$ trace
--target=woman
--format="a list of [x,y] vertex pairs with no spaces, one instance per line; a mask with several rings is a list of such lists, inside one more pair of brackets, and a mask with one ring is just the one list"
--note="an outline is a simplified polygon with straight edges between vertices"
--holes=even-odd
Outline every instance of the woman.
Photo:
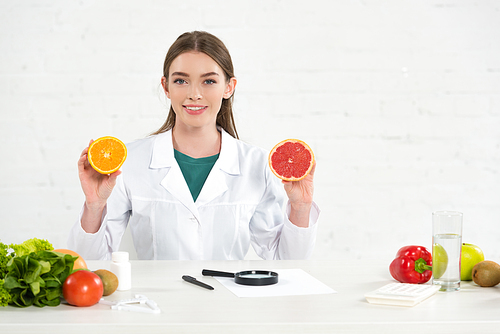
[[110,175],[102,175],[93,170],[87,160],[87,147],[82,153],[78,163],[80,181],[85,195],[85,203],[79,220],[73,227],[68,240],[68,246],[87,259],[110,259],[112,252],[118,249],[122,236],[128,223],[139,259],[177,260],[196,259],[231,260],[244,258],[251,243],[258,255],[264,259],[300,259],[310,257],[314,244],[319,210],[313,202],[313,180],[314,168],[306,178],[297,182],[285,182],[283,187],[267,166],[267,154],[264,150],[239,141],[232,113],[232,100],[237,81],[234,75],[232,62],[228,50],[219,39],[207,32],[196,32],[182,34],[170,48],[166,56],[161,84],[166,95],[172,102],[166,123],[151,136],[127,145],[128,157],[121,170]]

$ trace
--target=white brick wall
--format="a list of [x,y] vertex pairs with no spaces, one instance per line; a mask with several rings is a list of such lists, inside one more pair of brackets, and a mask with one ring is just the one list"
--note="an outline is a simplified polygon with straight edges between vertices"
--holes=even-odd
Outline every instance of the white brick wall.
[[89,139],[111,134],[127,142],[145,136],[163,124],[167,105],[159,87],[164,55],[174,39],[184,31],[207,30],[222,38],[232,53],[238,79],[235,108],[241,139],[268,149],[286,137],[302,138],[313,147],[318,161],[315,198],[322,210],[315,258],[356,258],[385,257],[388,264],[399,247],[410,243],[431,247],[431,211],[444,209],[464,211],[464,241],[482,246],[487,258],[500,261],[500,5],[497,1],[447,0],[411,1],[275,1],[136,1],[0,0],[0,229],[0,241],[19,242],[32,237],[48,238],[57,247],[64,247],[67,234],[79,211],[83,200],[75,163]]

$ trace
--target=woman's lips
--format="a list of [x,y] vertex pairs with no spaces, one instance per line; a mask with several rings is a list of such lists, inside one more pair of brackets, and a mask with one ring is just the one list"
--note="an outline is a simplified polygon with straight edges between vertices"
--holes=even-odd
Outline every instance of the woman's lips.
[[207,106],[197,105],[183,105],[184,110],[189,114],[192,115],[198,115],[203,113],[207,108]]

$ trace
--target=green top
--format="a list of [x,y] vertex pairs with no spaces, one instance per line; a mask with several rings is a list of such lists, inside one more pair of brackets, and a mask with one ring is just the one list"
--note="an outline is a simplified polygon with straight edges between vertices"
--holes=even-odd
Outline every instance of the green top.
[[201,158],[193,158],[178,151],[174,149],[174,156],[180,168],[185,179],[189,189],[195,202],[200,193],[203,186],[210,172],[218,158],[219,154],[207,157]]

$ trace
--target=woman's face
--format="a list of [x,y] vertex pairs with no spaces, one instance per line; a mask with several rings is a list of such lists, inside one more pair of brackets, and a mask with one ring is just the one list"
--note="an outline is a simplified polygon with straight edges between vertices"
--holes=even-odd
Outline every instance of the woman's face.
[[221,106],[223,98],[229,98],[233,93],[236,83],[236,78],[231,78],[228,83],[223,71],[220,67],[212,58],[205,54],[200,52],[186,52],[176,57],[170,66],[168,78],[162,77],[162,84],[167,96],[171,101],[172,107],[176,115],[176,126],[185,127],[188,129],[212,127],[215,128],[216,124],[216,118]]

